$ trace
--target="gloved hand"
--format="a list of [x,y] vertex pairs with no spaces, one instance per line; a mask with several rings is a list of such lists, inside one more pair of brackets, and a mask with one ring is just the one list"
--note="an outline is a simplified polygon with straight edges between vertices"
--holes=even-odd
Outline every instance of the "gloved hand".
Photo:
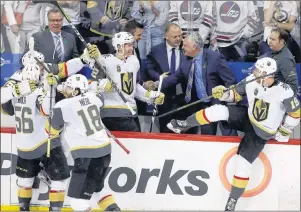
[[227,88],[221,85],[218,86],[214,87],[212,90],[212,95],[213,97],[222,101],[227,100],[225,99],[229,98],[230,94],[230,91],[227,91],[225,92],[226,89]]
[[90,58],[94,58],[94,59],[100,56],[101,54],[98,49],[98,47],[94,44],[88,44],[88,53]]
[[99,87],[101,91],[110,92],[112,92],[114,88],[112,82],[106,78],[104,79],[99,80]]
[[280,125],[280,127],[278,129],[277,133],[275,135],[275,140],[277,140],[279,142],[288,142],[290,137],[290,135],[292,132],[292,131],[289,127],[284,125]]
[[157,84],[154,82],[150,80],[143,83],[143,88],[147,90],[155,90],[157,88]]
[[53,89],[56,89],[59,79],[58,81],[58,76],[51,74],[53,73],[48,73],[44,79],[43,80],[43,86],[46,91],[50,91],[51,86],[53,86]]
[[161,94],[157,97],[155,99],[154,103],[157,105],[162,105],[164,103],[165,95],[164,93],[159,93]]
[[46,77],[46,78],[48,85],[52,86],[56,86],[58,84],[58,80],[55,75],[52,74],[54,73],[48,73]]
[[20,82],[13,85],[13,96],[19,98],[19,97],[27,95],[31,93],[35,90],[36,90],[37,86],[37,82],[32,80],[24,80]]
[[161,93],[157,94],[157,91],[147,91],[145,95],[147,97],[151,99],[153,99],[154,104],[161,105],[164,103],[165,94],[164,96],[164,94],[160,92]]
[[88,65],[93,69],[94,69],[95,62],[95,58],[99,57],[101,54],[98,49],[96,45],[94,45],[88,44],[88,48],[85,48],[83,53],[80,57],[80,58],[82,61],[84,63]]

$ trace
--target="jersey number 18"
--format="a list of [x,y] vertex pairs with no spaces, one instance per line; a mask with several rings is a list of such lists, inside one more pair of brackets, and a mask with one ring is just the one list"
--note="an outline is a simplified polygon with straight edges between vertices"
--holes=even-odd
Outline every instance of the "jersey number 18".
[[[102,130],[103,129],[101,124],[100,107],[99,109],[96,105],[92,105],[84,109],[77,112],[80,117],[81,117],[83,122],[86,129],[86,135],[89,136],[93,134],[98,131]],[[88,114],[88,118],[87,116]],[[93,129],[92,127],[93,125]]]

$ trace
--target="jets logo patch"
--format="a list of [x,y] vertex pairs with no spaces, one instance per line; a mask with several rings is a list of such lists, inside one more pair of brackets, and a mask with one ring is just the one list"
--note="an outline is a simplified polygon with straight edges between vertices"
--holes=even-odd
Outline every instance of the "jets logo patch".
[[236,2],[230,1],[226,1],[228,2],[225,2],[221,5],[219,13],[221,20],[225,23],[232,23],[236,22],[239,18],[241,14],[241,10],[239,6]]

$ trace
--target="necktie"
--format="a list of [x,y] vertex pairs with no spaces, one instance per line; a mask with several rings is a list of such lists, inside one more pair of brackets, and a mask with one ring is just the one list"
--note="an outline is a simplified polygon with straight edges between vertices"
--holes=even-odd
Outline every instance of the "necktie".
[[55,46],[56,50],[56,53],[58,57],[62,62],[63,58],[63,55],[62,48],[60,40],[60,36],[58,35],[55,36],[56,40],[56,48]]
[[195,69],[195,83],[196,91],[198,99],[200,99],[204,98],[208,96],[206,90],[206,88],[204,84],[204,81],[202,73],[202,60],[196,60],[194,61]]
[[171,74],[175,72],[176,70],[176,59],[175,52],[175,48],[172,48],[171,61],[170,68],[170,72]]
[[188,82],[186,90],[185,99],[185,100],[187,103],[190,102],[191,98],[191,91],[193,82],[194,70],[194,63],[192,63],[192,64],[188,78]]

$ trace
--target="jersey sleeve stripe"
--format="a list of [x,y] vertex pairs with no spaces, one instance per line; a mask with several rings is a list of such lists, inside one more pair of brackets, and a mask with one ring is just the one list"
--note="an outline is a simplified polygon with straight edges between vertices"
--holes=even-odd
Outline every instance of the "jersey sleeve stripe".
[[50,116],[46,113],[45,112],[43,109],[42,104],[40,107],[40,111],[41,115],[46,116],[44,117]]
[[67,65],[65,61],[64,63],[62,63],[58,64],[59,71],[58,75],[60,79],[67,77],[68,75]]
[[300,118],[301,114],[300,113],[300,109],[294,112],[288,112],[288,115],[293,118],[298,119]]

